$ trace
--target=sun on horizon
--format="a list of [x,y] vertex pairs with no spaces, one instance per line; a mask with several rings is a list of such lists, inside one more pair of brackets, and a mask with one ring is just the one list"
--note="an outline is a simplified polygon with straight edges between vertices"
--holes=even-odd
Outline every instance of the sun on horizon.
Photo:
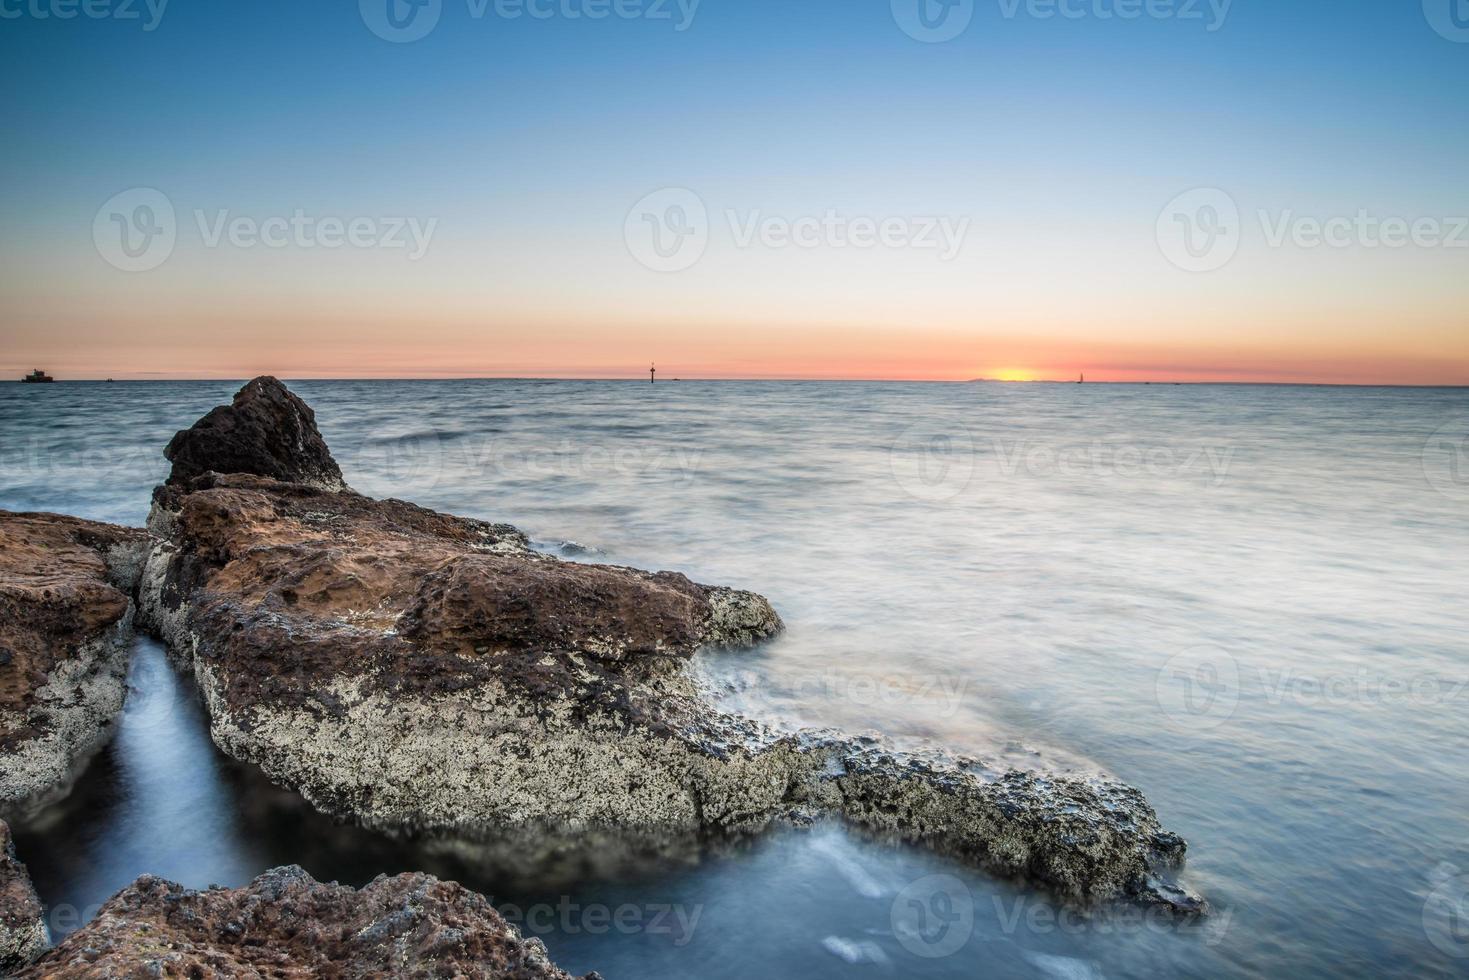
[[989,376],[995,380],[1009,382],[1021,382],[1038,380],[1034,371],[1024,368],[1007,367],[994,370]]

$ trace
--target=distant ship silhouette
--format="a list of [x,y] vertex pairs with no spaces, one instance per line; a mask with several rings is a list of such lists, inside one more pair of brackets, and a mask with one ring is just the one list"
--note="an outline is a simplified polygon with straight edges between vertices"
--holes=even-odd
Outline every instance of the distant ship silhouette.
[[22,378],[22,383],[53,383],[55,379],[40,369],[35,369],[30,373]]

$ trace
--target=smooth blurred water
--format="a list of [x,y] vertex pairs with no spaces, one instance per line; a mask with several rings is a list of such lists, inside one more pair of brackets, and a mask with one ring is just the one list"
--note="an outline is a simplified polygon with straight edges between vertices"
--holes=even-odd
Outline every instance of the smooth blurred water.
[[[1189,879],[1219,910],[1204,926],[1184,928],[1121,913],[1086,922],[1062,917],[1044,898],[915,852],[868,844],[832,827],[780,833],[698,863],[547,890],[496,880],[443,848],[396,842],[324,819],[213,750],[190,689],[143,640],[120,733],[70,798],[20,830],[17,840],[47,902],[85,910],[144,870],[196,884],[238,883],[270,865],[297,860],[318,876],[359,883],[382,871],[425,869],[459,879],[522,911],[565,967],[618,977],[749,976],[1464,976],[1469,963],[1469,390],[1235,386],[460,381],[456,382],[297,382],[353,487],[521,526],[546,548],[575,558],[665,568],[766,593],[790,629],[760,651],[700,658],[728,705],[778,722],[879,730],[904,741],[930,740],[1008,762],[1104,769],[1138,786],[1190,846]],[[141,524],[169,436],[233,393],[237,383],[0,385],[0,505]],[[153,698],[175,706],[148,723]]]

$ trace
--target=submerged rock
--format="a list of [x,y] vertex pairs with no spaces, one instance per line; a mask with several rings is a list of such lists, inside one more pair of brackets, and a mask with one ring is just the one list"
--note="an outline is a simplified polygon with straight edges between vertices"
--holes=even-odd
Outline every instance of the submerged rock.
[[524,938],[480,895],[422,873],[380,877],[361,889],[317,882],[301,868],[292,866],[268,871],[243,888],[194,891],[146,874],[108,901],[91,923],[74,933],[17,977],[242,977],[323,976],[358,978],[394,976],[495,978],[499,980],[569,980],[570,975],[553,965],[541,940]]
[[148,548],[145,532],[56,515],[0,512],[0,811],[30,805],[66,789],[80,762],[107,740],[124,698],[127,654],[133,621],[132,597]]
[[[680,574],[565,562],[531,550],[524,535],[511,527],[444,515],[396,500],[376,501],[317,479],[285,481],[259,471],[221,472],[234,450],[215,452],[208,427],[194,427],[189,450],[210,472],[176,474],[156,492],[150,526],[157,536],[140,589],[140,616],[194,672],[204,696],[215,742],[327,811],[378,826],[575,838],[611,832],[676,838],[751,832],[780,819],[838,815],[871,832],[953,853],[997,873],[1034,880],[1079,903],[1124,897],[1196,913],[1203,903],[1168,879],[1183,857],[1183,840],[1165,832],[1140,792],[1113,780],[991,769],[973,760],[898,755],[874,741],[827,733],[784,734],[712,707],[685,666],[700,646],[752,644],[783,626],[768,601],[752,593],[696,584]],[[309,411],[295,410],[283,433],[253,432],[252,443],[320,444]],[[253,401],[295,405],[277,381],[259,378],[246,387]],[[322,443],[300,475],[336,470]]]
[[0,975],[6,975],[38,957],[49,945],[48,932],[43,915],[43,909],[25,867],[16,857],[8,825],[0,820]]

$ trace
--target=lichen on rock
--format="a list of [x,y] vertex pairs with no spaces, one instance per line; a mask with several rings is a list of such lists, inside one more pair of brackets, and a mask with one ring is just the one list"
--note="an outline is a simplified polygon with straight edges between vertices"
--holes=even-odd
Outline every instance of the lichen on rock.
[[49,946],[49,937],[43,914],[43,907],[33,887],[26,869],[16,856],[9,826],[0,820],[0,975],[6,975],[37,958]]

